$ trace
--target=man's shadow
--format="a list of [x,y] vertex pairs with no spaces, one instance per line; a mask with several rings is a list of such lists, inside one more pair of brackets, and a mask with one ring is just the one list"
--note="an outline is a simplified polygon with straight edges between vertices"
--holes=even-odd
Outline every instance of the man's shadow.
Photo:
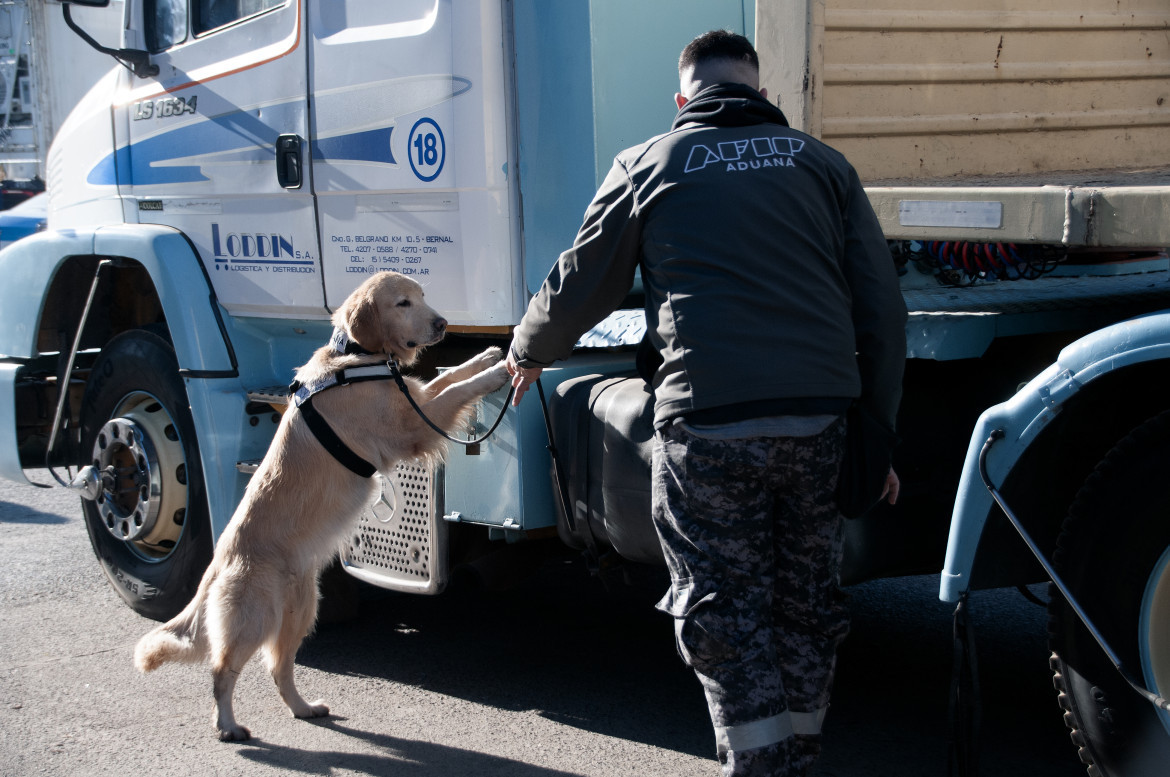
[[653,573],[649,583],[635,579],[633,588],[607,590],[577,562],[545,566],[530,580],[501,593],[468,583],[435,598],[377,592],[361,604],[359,616],[345,623],[324,625],[302,645],[296,663],[327,673],[384,679],[389,684],[410,686],[502,710],[529,711],[568,727],[706,758],[715,748],[702,688],[676,653],[671,618],[653,609],[665,578]]

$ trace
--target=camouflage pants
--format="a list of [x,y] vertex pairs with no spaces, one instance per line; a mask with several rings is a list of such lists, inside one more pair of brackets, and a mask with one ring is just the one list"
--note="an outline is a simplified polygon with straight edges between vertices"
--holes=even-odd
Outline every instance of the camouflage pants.
[[838,587],[844,522],[836,510],[834,492],[844,440],[844,421],[837,420],[819,434],[808,437],[761,437],[731,440],[705,440],[674,424],[656,435],[653,468],[653,516],[671,574],[672,588],[657,606],[674,617],[677,649],[703,685],[715,731],[718,754],[725,776],[807,775],[820,752],[820,723],[827,708],[838,647],[848,632],[848,615]]

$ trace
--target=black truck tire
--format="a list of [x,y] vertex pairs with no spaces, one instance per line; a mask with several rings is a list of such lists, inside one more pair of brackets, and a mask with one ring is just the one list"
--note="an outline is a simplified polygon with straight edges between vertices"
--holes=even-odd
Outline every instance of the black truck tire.
[[[1098,465],[1081,488],[1062,527],[1054,559],[1057,571],[1123,663],[1148,689],[1157,678],[1162,696],[1170,695],[1170,646],[1165,625],[1170,622],[1170,431],[1169,410],[1143,423],[1117,444]],[[1170,760],[1170,718],[1129,686],[1056,588],[1051,586],[1049,638],[1054,682],[1070,735],[1089,774],[1098,777],[1140,777],[1165,774]],[[1161,636],[1150,624],[1162,622]]]
[[164,339],[146,331],[134,330],[118,335],[105,346],[94,364],[82,402],[80,425],[81,462],[108,472],[97,500],[81,500],[91,544],[112,587],[138,613],[156,620],[166,620],[181,611],[193,596],[212,555],[211,526],[197,444],[189,403],[173,349]]

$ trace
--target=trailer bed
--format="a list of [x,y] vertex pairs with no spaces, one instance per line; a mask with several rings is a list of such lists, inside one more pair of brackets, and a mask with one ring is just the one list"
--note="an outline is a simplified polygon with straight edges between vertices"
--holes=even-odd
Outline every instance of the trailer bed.
[[866,190],[888,238],[898,239],[1041,243],[1074,247],[1142,248],[1170,246],[1170,166],[1143,168],[1021,174],[907,181],[894,179],[867,183]]

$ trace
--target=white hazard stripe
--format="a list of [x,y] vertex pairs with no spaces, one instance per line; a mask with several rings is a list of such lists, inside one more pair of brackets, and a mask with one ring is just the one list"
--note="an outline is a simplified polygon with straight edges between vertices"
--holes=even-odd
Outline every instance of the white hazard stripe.
[[733,726],[721,727],[716,725],[715,730],[717,748],[721,752],[733,751],[738,752],[759,748],[785,740],[796,734],[805,735],[819,735],[827,711],[827,707],[813,712],[793,712],[787,711],[771,717]]

